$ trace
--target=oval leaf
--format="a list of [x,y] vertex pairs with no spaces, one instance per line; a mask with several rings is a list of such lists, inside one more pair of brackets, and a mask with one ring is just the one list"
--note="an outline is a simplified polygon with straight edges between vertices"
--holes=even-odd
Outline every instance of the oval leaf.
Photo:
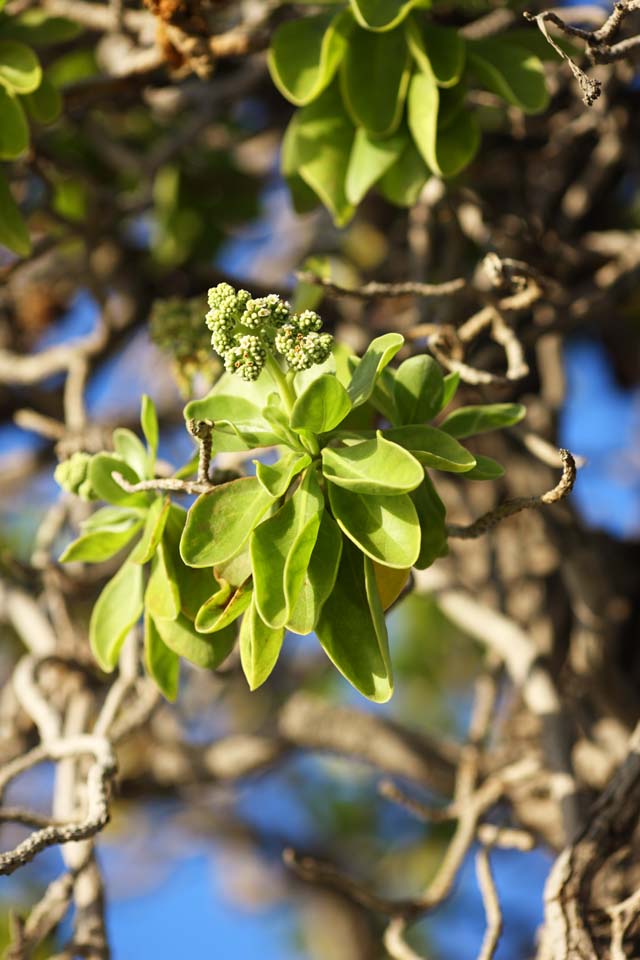
[[155,553],[161,539],[168,518],[171,505],[169,497],[163,498],[157,497],[153,502],[147,513],[144,530],[141,538],[131,554],[131,561],[143,564],[149,562]]
[[344,103],[354,123],[366,129],[372,136],[387,137],[396,132],[401,120],[410,77],[411,58],[404,29],[400,27],[389,32],[377,33],[356,28],[352,34],[341,69],[341,86]]
[[433,418],[441,409],[444,390],[444,377],[438,364],[430,356],[421,355],[406,359],[395,372],[393,391],[393,397],[398,416],[398,424],[418,424]]
[[[4,175],[0,169],[0,243],[22,257],[28,256],[31,250],[31,244],[26,225],[14,200],[7,181]],[[2,117],[0,111],[0,129],[2,124]],[[0,131],[0,143],[3,135]]]
[[33,92],[40,84],[42,77],[42,71],[38,58],[31,48],[22,43],[11,40],[0,40],[0,83],[10,92],[18,94],[27,94]]
[[416,4],[425,5],[421,0],[350,0],[351,6],[356,19],[365,29],[376,31],[386,31],[398,26]]
[[498,403],[494,404],[461,407],[451,413],[440,425],[441,430],[456,438],[463,439],[467,437],[513,425],[521,421],[526,413],[526,409],[522,404],[514,403]]
[[229,627],[225,630],[217,633],[214,638],[204,637],[196,631],[193,624],[184,615],[180,615],[174,620],[159,620],[155,621],[156,628],[163,642],[174,652],[200,667],[211,670],[216,669],[227,657],[235,644],[236,632],[233,626]]
[[151,616],[145,615],[144,646],[144,659],[146,670],[166,699],[173,702],[177,697],[179,682],[179,656],[166,645],[162,639]]
[[322,514],[315,545],[306,571],[298,597],[286,625],[287,630],[305,636],[315,629],[323,605],[333,589],[337,575],[342,550],[343,538],[338,526],[326,509]]
[[345,388],[334,375],[324,374],[311,382],[295,402],[291,415],[291,424],[294,429],[309,431],[316,434],[332,430],[344,419],[351,409],[351,402]]
[[27,120],[22,106],[17,96],[0,84],[0,159],[13,159],[21,155],[27,148],[29,144],[29,132]]
[[255,602],[252,602],[244,616],[241,626],[239,640],[241,664],[250,689],[255,690],[268,678],[276,663],[281,649],[284,636],[284,629],[273,629],[263,622],[258,612]]
[[375,622],[371,611],[364,572],[364,558],[358,549],[346,540],[343,548],[338,574],[334,588],[322,608],[316,630],[319,641],[332,662],[348,681],[364,696],[376,702],[387,702],[393,693],[393,683],[389,660],[386,633],[381,635],[379,622]]
[[201,495],[189,510],[180,545],[180,552],[184,563],[194,567],[208,567],[224,563],[235,555],[249,537],[254,527],[273,503],[274,499],[261,485],[256,477],[246,477],[217,486],[212,492]]
[[307,454],[299,454],[294,451],[285,455],[273,465],[268,465],[256,460],[256,475],[261,485],[271,497],[278,499],[286,493],[294,477],[304,470],[311,463],[311,457]]
[[248,607],[253,591],[253,585],[249,582],[235,590],[231,596],[225,602],[221,603],[217,595],[209,599],[199,610],[195,619],[195,626],[198,632],[207,633],[217,632],[233,623]]
[[530,50],[513,43],[506,37],[469,41],[469,60],[481,83],[489,90],[497,94],[509,103],[521,108],[525,113],[534,114],[545,110],[549,102],[549,94],[547,90],[542,62]]
[[346,192],[348,200],[355,205],[359,204],[368,191],[399,158],[409,142],[408,134],[404,131],[386,139],[377,139],[361,126],[356,132],[350,157],[346,180]]
[[415,142],[429,168],[435,173],[443,177],[451,177],[460,172],[474,157],[480,142],[479,128],[474,116],[467,111],[462,110],[455,115],[454,119],[441,129],[438,128],[440,104],[440,96],[433,72],[419,72],[414,75],[410,85],[408,97],[408,123]]
[[448,555],[448,537],[445,519],[445,507],[438,495],[429,476],[425,474],[423,484],[410,494],[417,511],[421,530],[421,539],[420,552],[414,566],[419,569],[427,569],[437,558]]
[[407,36],[410,50],[420,70],[427,72],[432,72],[439,87],[450,87],[458,83],[463,73],[466,52],[464,39],[458,30],[454,28],[439,26],[431,21],[422,25],[412,17],[407,20]]
[[377,380],[382,372],[404,343],[404,338],[399,333],[389,333],[374,339],[369,345],[365,353],[356,366],[347,390],[353,408],[366,402],[372,394]]
[[91,458],[88,478],[92,488],[98,498],[118,506],[148,506],[150,501],[149,494],[144,492],[128,493],[113,479],[112,472],[119,472],[125,480],[132,484],[138,483],[140,479],[133,469],[121,458],[104,453],[100,453]]
[[107,672],[111,672],[117,664],[120,650],[128,632],[138,620],[143,610],[143,590],[142,567],[127,561],[104,587],[93,608],[89,626],[89,637],[91,648],[101,668]]
[[411,207],[416,203],[425,184],[429,178],[430,173],[414,143],[411,139],[398,159],[376,184],[376,188],[381,195],[390,202],[401,207]]
[[420,528],[415,508],[408,494],[396,496],[362,496],[328,483],[329,500],[334,517],[345,534],[367,555],[386,566],[402,568],[412,567],[419,555],[420,543]]
[[445,471],[459,473],[469,471],[477,464],[473,455],[447,433],[439,429],[426,425],[416,425],[396,428],[385,431],[385,436],[392,441],[410,451],[419,462],[426,466]]
[[475,454],[476,466],[465,475],[465,479],[478,480],[476,481],[493,480],[501,478],[505,473],[505,469],[496,461],[492,458]]
[[364,441],[345,448],[336,449],[327,447],[322,450],[323,473],[326,479],[337,485],[362,494],[401,495],[415,489],[422,481],[424,471],[421,465],[406,449],[379,436],[378,438]]
[[99,563],[109,559],[125,547],[142,526],[142,520],[119,530],[95,530],[85,534],[70,544],[58,559],[60,563],[77,562]]
[[62,109],[62,98],[59,92],[50,82],[47,78],[43,76],[41,83],[33,92],[23,95],[23,99],[29,113],[35,122],[45,125],[51,123],[57,119]]
[[336,15],[321,14],[288,21],[279,26],[273,36],[268,56],[268,66],[274,84],[288,100],[298,106],[303,106],[314,100],[330,83],[347,48],[348,37],[353,25],[353,17],[345,10]]
[[145,593],[145,607],[153,617],[155,621],[166,620],[175,620],[180,612],[180,598],[177,586],[171,575],[165,552],[164,544],[160,543],[151,563],[151,572]]

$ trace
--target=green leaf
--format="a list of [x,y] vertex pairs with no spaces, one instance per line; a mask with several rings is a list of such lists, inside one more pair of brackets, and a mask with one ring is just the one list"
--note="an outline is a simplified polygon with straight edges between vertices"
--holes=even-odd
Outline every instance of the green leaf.
[[478,434],[513,425],[521,421],[526,414],[526,409],[522,404],[514,403],[496,403],[492,404],[461,407],[451,413],[440,425],[441,430],[447,432],[450,436],[461,439]]
[[21,155],[27,148],[29,144],[29,132],[27,120],[22,106],[17,96],[0,84],[0,159],[13,159]]
[[74,541],[66,548],[59,558],[60,563],[79,562],[98,563],[109,559],[121,550],[141,528],[142,524],[141,520],[132,524],[128,524],[126,528],[118,530],[95,530],[85,534]]
[[142,492],[128,493],[111,477],[112,472],[119,472],[127,482],[133,484],[138,483],[140,478],[134,471],[122,458],[104,453],[100,453],[91,458],[88,479],[98,498],[117,506],[148,506],[150,501],[149,494]]
[[324,374],[311,382],[295,402],[291,415],[291,425],[296,430],[302,430],[317,434],[332,430],[344,419],[351,409],[351,402],[345,388],[334,375]]
[[149,458],[144,445],[134,432],[126,428],[118,427],[113,432],[112,437],[115,453],[125,461],[130,466],[140,479],[145,479],[149,477]]
[[377,582],[376,569],[380,570],[380,565],[373,562],[369,557],[364,556],[364,569],[365,587],[369,610],[377,639],[379,649],[386,666],[389,678],[392,678],[392,667],[389,650],[388,637],[384,613]]
[[444,387],[444,378],[440,367],[430,356],[421,355],[407,358],[395,372],[393,392],[393,397],[398,416],[398,424],[418,424],[431,419],[441,410]]
[[171,506],[171,502],[169,497],[164,498],[156,497],[148,510],[142,537],[131,554],[131,560],[136,563],[144,564],[150,561],[155,553],[163,534]]
[[356,407],[366,402],[372,394],[374,387],[379,376],[404,343],[404,338],[399,333],[389,333],[374,339],[369,345],[361,360],[357,363],[347,390],[352,406]]
[[505,475],[505,469],[496,461],[492,458],[475,454],[476,466],[465,475],[465,479],[478,480],[476,481],[493,480],[498,479]]
[[236,589],[228,599],[222,603],[218,595],[214,595],[205,603],[200,608],[195,619],[195,628],[202,633],[211,633],[221,630],[233,623],[247,608],[251,599],[253,591],[253,584],[249,581]]
[[411,59],[404,29],[400,27],[385,33],[376,33],[360,29],[353,31],[341,69],[341,87],[344,103],[354,123],[366,129],[372,136],[387,137],[396,132],[401,120],[411,72]]
[[339,486],[357,493],[393,496],[408,493],[421,483],[424,471],[421,465],[406,449],[385,439],[380,435],[374,439],[366,440],[344,448],[325,447],[322,451],[323,473],[326,479]]
[[276,663],[281,649],[284,636],[284,628],[273,629],[263,622],[258,612],[255,602],[252,602],[244,616],[240,630],[239,641],[241,664],[250,689],[255,690],[268,678]]
[[101,668],[107,672],[111,672],[117,663],[121,647],[129,631],[138,620],[143,610],[143,590],[142,567],[127,561],[105,586],[94,605],[89,624],[89,637],[91,648]]
[[420,547],[420,529],[417,515],[409,495],[388,496],[360,495],[329,483],[328,490],[332,512],[340,528],[365,554],[387,566],[402,568],[412,567],[418,556]]
[[432,22],[420,24],[412,17],[407,20],[407,38],[411,52],[420,70],[432,73],[439,87],[451,87],[458,83],[463,73],[466,53],[464,39],[457,29],[440,26]]
[[297,634],[306,635],[315,629],[323,605],[333,589],[336,580],[342,550],[343,538],[338,526],[326,509],[322,514],[316,540],[297,600],[285,628]]
[[440,429],[426,425],[417,425],[413,426],[404,426],[384,431],[385,437],[410,451],[419,462],[428,467],[455,473],[469,471],[475,466],[476,461],[473,455],[460,444],[448,433]]
[[188,513],[172,503],[163,535],[163,543],[168,574],[178,590],[180,607],[183,614],[190,620],[194,620],[200,607],[210,596],[216,585],[212,570],[208,568],[194,568],[184,564],[180,555],[180,542]]
[[155,621],[156,628],[163,642],[174,652],[200,667],[211,670],[216,669],[226,658],[235,644],[236,632],[233,626],[217,633],[215,638],[205,637],[196,632],[194,625],[181,613],[175,620],[159,620]]
[[271,497],[278,499],[285,494],[294,478],[311,463],[311,457],[307,454],[301,454],[293,451],[283,455],[274,465],[268,465],[256,460],[254,462],[256,466],[256,475],[260,484]]
[[308,470],[296,491],[273,516],[264,521],[255,528],[251,537],[250,548],[256,606],[262,619],[270,628],[284,627],[297,600],[315,543],[324,505],[324,498],[318,482],[315,470]]
[[[267,403],[269,395],[275,390],[275,385],[268,370],[263,370],[259,378],[252,382],[243,381],[237,376],[227,373],[223,374],[205,397],[188,403],[184,409],[185,419],[212,420],[215,425],[212,437],[212,444],[214,453],[226,450],[239,450],[278,443],[279,439],[264,419],[262,412]],[[227,427],[226,432],[220,428],[218,421],[228,421],[234,424],[236,429],[232,431]],[[238,430],[242,435],[245,439],[238,439]]]
[[385,31],[390,30],[399,25],[415,5],[425,6],[420,0],[350,0],[351,6],[356,19],[360,25],[366,29],[374,31]]
[[539,58],[525,48],[513,43],[506,37],[469,41],[468,49],[470,64],[481,83],[489,90],[500,96],[509,103],[519,107],[526,113],[533,114],[544,111],[549,104],[549,95],[546,86],[543,66]]
[[164,643],[151,616],[145,615],[144,644],[144,658],[146,670],[166,699],[173,702],[177,696],[179,684],[179,656]]
[[348,202],[345,191],[345,182],[354,134],[353,126],[345,112],[339,92],[335,82],[313,102],[296,113],[286,130],[282,148],[282,172],[287,177],[298,175],[319,197],[330,212],[337,226],[343,226],[351,219],[355,208]]
[[357,129],[349,161],[346,180],[346,194],[350,203],[358,205],[368,191],[400,157],[409,142],[407,134],[404,130],[386,139],[375,139],[363,126]]
[[31,8],[12,18],[8,25],[3,24],[3,36],[6,32],[12,40],[19,40],[31,46],[46,46],[66,42],[75,38],[81,33],[83,28],[77,23],[64,17],[50,16],[44,9]]
[[386,642],[381,642],[379,626],[371,612],[364,571],[364,559],[358,550],[346,540],[342,553],[338,575],[332,592],[322,607],[316,630],[319,641],[332,662],[348,681],[364,696],[376,702],[387,702],[392,695],[393,685]]
[[141,401],[141,410],[140,419],[142,430],[152,455],[152,461],[154,462],[157,455],[157,451],[159,439],[159,430],[157,414],[153,401],[148,395],[143,394]]
[[453,399],[457,391],[460,379],[460,376],[458,372],[453,372],[448,374],[444,377],[443,388],[443,394],[441,410],[445,409]]
[[102,529],[115,530],[120,530],[129,526],[132,522],[145,519],[146,511],[136,508],[129,508],[106,506],[97,510],[86,519],[82,521],[80,525],[85,532]]
[[246,477],[217,486],[212,492],[201,495],[189,510],[180,546],[181,557],[187,565],[197,567],[209,567],[224,563],[237,553],[249,537],[253,529],[274,502],[274,498],[263,488],[256,477]]
[[433,172],[443,177],[453,177],[469,164],[475,155],[480,142],[480,131],[475,117],[467,111],[462,111],[443,129],[438,130],[438,118],[440,103],[440,96],[433,73],[420,72],[413,75],[408,96],[408,123],[416,144],[428,166]]
[[33,92],[40,84],[42,77],[42,70],[38,58],[31,48],[24,44],[13,40],[0,40],[0,85],[4,86],[8,92],[18,94],[27,94]]
[[430,173],[414,143],[411,139],[398,159],[376,184],[376,188],[386,200],[400,207],[411,207],[416,203],[425,184],[429,178]]
[[[0,169],[0,243],[22,257],[28,256],[31,251],[31,244],[26,225],[13,198],[7,180]],[[2,125],[1,110],[0,111],[0,130]],[[0,131],[0,142],[3,138]]]
[[177,585],[171,576],[163,543],[161,541],[151,561],[151,572],[145,594],[145,607],[156,621],[163,620],[175,620],[180,612],[180,597]]
[[35,122],[45,125],[51,123],[57,119],[61,112],[62,106],[62,99],[60,93],[44,75],[37,89],[30,93],[23,95],[23,100],[30,115]]
[[298,106],[303,106],[314,100],[330,83],[347,48],[349,35],[353,26],[353,18],[348,11],[342,11],[336,15],[324,13],[314,16],[307,16],[281,24],[274,33],[268,55],[268,67],[274,84],[288,100]]
[[438,558],[448,554],[448,538],[445,517],[446,513],[444,505],[439,497],[429,476],[425,474],[424,482],[410,494],[417,511],[421,530],[421,541],[419,555],[414,565],[417,569],[426,569]]

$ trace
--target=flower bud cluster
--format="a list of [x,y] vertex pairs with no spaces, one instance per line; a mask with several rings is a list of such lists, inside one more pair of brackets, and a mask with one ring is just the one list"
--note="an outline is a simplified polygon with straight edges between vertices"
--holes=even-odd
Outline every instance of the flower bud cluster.
[[67,460],[60,463],[55,470],[54,477],[59,486],[66,491],[77,495],[82,499],[88,501],[97,499],[97,495],[93,491],[89,477],[89,469],[92,458],[90,454],[83,452],[76,452]]
[[291,312],[290,305],[275,294],[255,299],[245,290],[236,291],[227,282],[209,290],[208,297],[210,309],[206,316],[206,323],[211,331],[211,342],[214,349],[223,358],[226,370],[238,374],[247,381],[257,380],[266,362],[268,353],[280,353],[293,370],[302,370],[327,359],[333,347],[333,338],[328,334],[319,332],[322,324],[320,318],[315,312],[307,310],[298,315]]

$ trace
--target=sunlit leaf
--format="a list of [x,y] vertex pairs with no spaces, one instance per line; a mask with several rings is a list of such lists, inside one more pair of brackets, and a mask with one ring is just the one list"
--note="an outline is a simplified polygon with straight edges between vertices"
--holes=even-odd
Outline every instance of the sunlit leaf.
[[175,701],[178,692],[180,663],[179,656],[164,643],[152,618],[147,614],[145,618],[144,643],[144,659],[147,672],[154,681],[163,695],[170,701]]
[[322,465],[324,477],[334,484],[349,490],[363,494],[399,495],[407,493],[421,483],[423,475],[423,469],[419,462],[404,448],[379,436],[375,439],[367,440],[342,448],[325,447],[322,451]]
[[195,619],[195,626],[198,631],[204,633],[211,633],[221,630],[233,623],[248,607],[253,591],[253,585],[250,581],[234,590],[224,601],[219,595],[214,595],[200,608]]
[[367,555],[386,566],[404,568],[411,567],[418,557],[420,545],[420,527],[414,506],[408,494],[393,496],[360,495],[329,483],[328,490],[332,513],[344,533]]
[[334,16],[324,13],[286,21],[277,28],[273,36],[268,56],[268,64],[273,82],[283,95],[297,106],[303,106],[314,100],[330,83],[347,48],[349,34],[353,26],[353,18],[348,11],[342,11]]
[[109,559],[125,547],[140,529],[143,521],[139,520],[138,522],[130,523],[123,529],[117,530],[96,530],[86,533],[71,543],[62,554],[59,559],[60,563],[79,562],[97,563]]
[[498,479],[504,475],[505,471],[504,467],[492,458],[476,454],[475,456],[476,462],[476,466],[464,476],[468,479],[481,481]]
[[291,424],[294,429],[309,431],[316,434],[332,430],[345,418],[351,408],[351,402],[348,394],[344,387],[334,375],[324,374],[311,382],[307,387],[298,397],[294,405],[291,415]]
[[442,372],[438,364],[429,356],[424,354],[408,358],[402,363],[395,372],[393,384],[393,397],[398,416],[398,424],[420,424],[433,418],[441,410],[444,389]]
[[179,615],[175,620],[156,620],[155,626],[163,642],[173,651],[196,665],[205,669],[214,670],[226,659],[235,643],[236,637],[236,631],[233,625],[217,633],[213,636],[207,636],[197,633],[192,622],[183,615]]
[[143,574],[140,566],[127,561],[104,587],[93,608],[89,626],[89,638],[92,651],[102,669],[110,673],[116,666],[121,648],[127,634],[142,614],[143,606]]
[[323,605],[333,589],[337,575],[342,550],[343,538],[337,525],[326,509],[322,514],[316,540],[298,597],[287,621],[286,628],[294,633],[305,635],[315,629]]
[[240,656],[242,668],[250,688],[253,691],[263,684],[273,670],[281,650],[284,634],[284,628],[274,629],[263,622],[257,609],[255,602],[251,602],[244,616],[240,629],[239,640]]
[[163,620],[175,620],[180,612],[180,598],[177,585],[171,576],[165,553],[164,543],[160,542],[151,562],[151,571],[145,593],[145,607],[156,621]]
[[410,76],[411,59],[404,29],[400,27],[382,34],[357,28],[352,33],[341,69],[341,88],[345,105],[354,123],[366,129],[372,136],[387,137],[394,133],[400,124]]
[[348,200],[355,205],[359,204],[368,191],[386,172],[390,167],[396,163],[409,143],[408,134],[404,131],[385,139],[374,138],[365,128],[361,127],[357,129],[350,157],[346,180],[346,192]]
[[0,39],[0,85],[4,86],[7,91],[17,94],[27,94],[36,90],[42,80],[42,70],[38,58],[31,48],[17,41]]
[[356,365],[350,382],[347,391],[353,407],[356,407],[366,402],[372,394],[376,381],[384,369],[403,345],[404,339],[399,333],[388,333],[374,339],[369,345],[365,353]]
[[453,437],[460,439],[501,428],[514,425],[523,419],[526,414],[526,409],[522,404],[514,403],[497,403],[484,405],[461,407],[451,413],[440,425],[440,430],[444,431]]
[[405,18],[412,8],[418,5],[425,6],[426,4],[420,0],[350,0],[352,9],[358,22],[367,29],[375,31],[385,31],[394,28]]
[[163,498],[157,497],[151,505],[147,513],[142,537],[131,554],[131,561],[143,564],[149,562],[153,556],[160,542],[167,520],[171,504],[169,497]]
[[261,485],[268,494],[275,499],[282,497],[288,489],[293,479],[311,463],[311,457],[307,454],[300,454],[293,451],[283,455],[274,465],[265,464],[259,461],[254,461],[256,468],[256,475]]
[[473,468],[476,463],[474,456],[447,432],[427,425],[416,425],[399,427],[384,431],[385,437],[400,445],[411,452],[416,459],[425,466],[445,471],[459,473],[465,472]]
[[509,103],[519,107],[526,113],[536,114],[545,110],[549,102],[549,95],[546,85],[543,66],[539,58],[529,50],[512,42],[506,37],[491,37],[480,40],[470,41],[468,47],[470,64],[481,83],[489,90],[500,96]]
[[100,453],[92,457],[89,469],[89,481],[98,498],[118,506],[147,506],[150,502],[150,495],[144,492],[128,493],[113,479],[112,472],[119,472],[126,481],[132,484],[138,483],[140,478],[136,473],[122,458],[104,453]]

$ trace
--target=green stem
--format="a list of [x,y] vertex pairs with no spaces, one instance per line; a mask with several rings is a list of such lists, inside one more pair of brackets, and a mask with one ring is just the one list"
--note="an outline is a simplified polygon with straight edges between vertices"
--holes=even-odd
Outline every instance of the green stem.
[[[295,371],[290,371],[286,374],[283,372],[278,362],[272,355],[268,355],[266,365],[272,376],[284,405],[287,413],[290,419],[296,399],[296,394],[293,381],[295,376]],[[299,434],[301,442],[307,451],[313,456],[319,455],[319,445],[315,436],[311,433],[306,433],[303,435]]]

